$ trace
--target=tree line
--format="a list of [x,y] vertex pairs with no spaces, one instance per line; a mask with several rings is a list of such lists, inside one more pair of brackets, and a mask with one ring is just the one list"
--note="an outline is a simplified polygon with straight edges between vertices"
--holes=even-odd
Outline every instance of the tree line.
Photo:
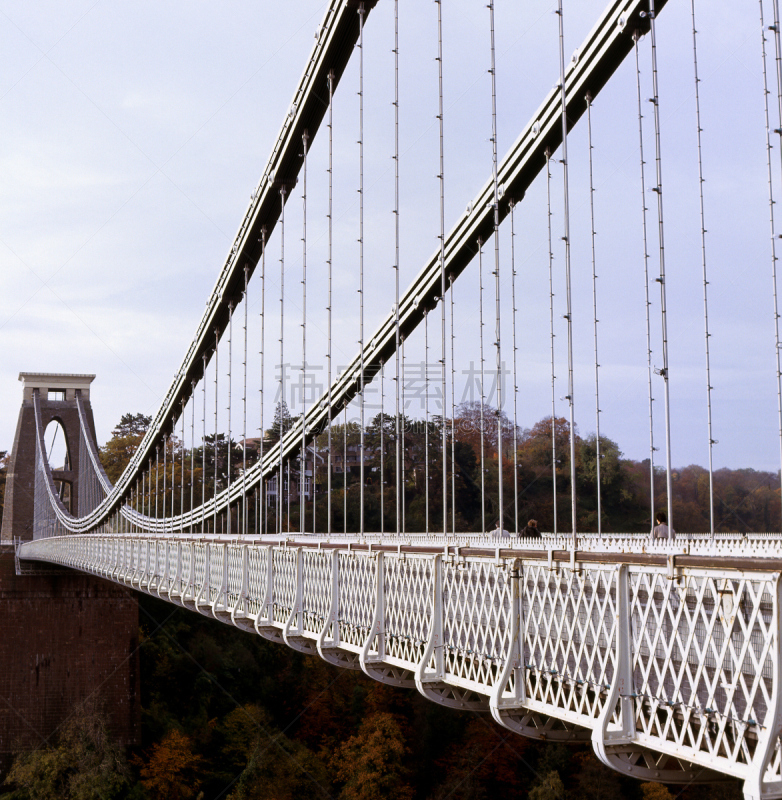
[[[528,428],[515,427],[503,412],[473,402],[459,405],[453,418],[434,417],[427,421],[378,413],[364,428],[363,514],[365,531],[394,531],[397,527],[397,486],[401,489],[399,525],[409,532],[443,529],[443,469],[447,483],[446,526],[458,532],[494,529],[501,518],[507,530],[521,529],[533,517],[543,531],[571,531],[570,423],[564,418],[544,418]],[[200,446],[189,449],[174,436],[169,438],[165,456],[159,451],[134,502],[137,508],[155,516],[163,513],[163,486],[167,492],[165,508],[168,514],[190,509],[241,478],[244,470],[256,463],[262,447],[270,448],[295,421],[282,402],[261,444],[258,439],[239,442],[223,433],[207,434]],[[360,427],[354,422],[331,425],[332,470],[328,481],[328,432],[317,435],[305,455],[314,487],[302,506],[299,496],[300,456],[284,466],[281,518],[284,531],[299,531],[303,509],[305,531],[326,532],[329,527],[327,493],[331,489],[331,530],[359,530],[361,515]],[[600,526],[603,532],[649,532],[653,509],[667,508],[665,469],[625,457],[616,441],[601,435],[599,442],[600,486]],[[780,473],[745,468],[714,471],[715,530],[741,532],[780,530],[781,525]],[[672,470],[674,525],[681,532],[704,532],[710,529],[709,474],[702,466],[692,465]],[[577,525],[582,533],[598,530],[598,441],[594,433],[583,437],[575,430]],[[142,415],[126,414],[99,453],[110,480],[116,482],[140,441],[150,419]],[[277,495],[255,492],[230,522],[234,532],[244,513],[250,533],[277,530]],[[227,533],[227,518],[205,522]],[[500,475],[503,487],[503,509],[498,508]],[[397,439],[400,456],[397,477]]]

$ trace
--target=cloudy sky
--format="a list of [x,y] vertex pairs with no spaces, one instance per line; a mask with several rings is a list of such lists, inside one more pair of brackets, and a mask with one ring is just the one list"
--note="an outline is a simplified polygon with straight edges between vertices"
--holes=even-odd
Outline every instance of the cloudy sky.
[[[0,0],[0,374],[0,449],[10,448],[21,398],[19,371],[96,373],[92,397],[99,440],[105,440],[123,412],[154,414],[186,350],[293,95],[327,5],[323,2],[125,3],[112,0],[25,3]],[[778,414],[759,18],[756,2],[705,2],[698,18],[714,421],[715,466],[779,469]],[[630,57],[595,103],[593,125],[600,365],[601,430],[634,459],[650,452],[635,62]],[[707,462],[703,298],[690,3],[670,0],[658,19],[673,465]],[[404,0],[400,4],[400,97],[401,283],[406,286],[438,244],[437,5]],[[489,17],[484,0],[444,2],[446,228],[450,228],[491,173],[491,86],[489,78]],[[365,54],[365,253],[367,337],[393,304],[393,2],[382,0],[367,21]],[[539,178],[516,212],[518,422],[527,427],[551,412],[551,387],[546,183]],[[505,153],[558,78],[557,18],[551,1],[496,0],[499,154]],[[334,369],[352,359],[357,343],[358,67],[354,58],[334,99]],[[592,282],[586,130],[582,120],[569,143],[576,419],[582,434],[595,430]],[[308,361],[317,386],[325,381],[327,144],[324,126],[308,158]],[[301,364],[302,182],[286,207],[286,341],[282,363]],[[457,400],[467,398],[480,356],[477,263],[456,285]],[[556,156],[551,165],[557,414],[566,414],[562,168]],[[279,369],[279,229],[269,243],[264,422],[269,425]],[[259,426],[260,283],[256,272],[248,305],[248,436]],[[656,194],[647,191],[653,366],[661,367]],[[410,416],[423,414],[415,364],[437,363],[439,312],[431,322],[429,356],[419,333],[408,343]],[[603,10],[603,1],[565,3],[567,60]],[[500,237],[503,358],[512,383],[509,224]],[[655,185],[648,37],[640,44],[647,189]],[[493,360],[494,248],[489,242],[484,256],[485,347]],[[664,446],[662,379],[654,378],[655,438]],[[781,197],[779,149],[773,149],[774,189]],[[779,127],[776,83],[772,83],[772,127]],[[384,403],[392,405],[393,383],[386,380]],[[233,335],[242,340],[243,307]],[[234,355],[234,382],[244,359]],[[374,415],[380,391],[369,402]]]

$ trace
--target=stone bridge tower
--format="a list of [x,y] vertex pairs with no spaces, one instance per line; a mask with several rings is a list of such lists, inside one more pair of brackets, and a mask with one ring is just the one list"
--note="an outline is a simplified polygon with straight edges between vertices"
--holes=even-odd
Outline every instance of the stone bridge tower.
[[32,538],[34,502],[36,431],[33,397],[34,390],[38,389],[43,430],[54,419],[60,423],[66,439],[67,462],[62,470],[53,470],[53,478],[68,485],[70,489],[71,512],[78,516],[79,434],[79,420],[75,393],[80,393],[89,428],[95,439],[94,419],[90,402],[90,386],[96,375],[79,375],[48,373],[20,373],[19,379],[23,384],[23,401],[18,420],[8,471],[0,541],[10,543],[15,539],[27,540]]
[[89,394],[94,375],[22,373],[23,396],[7,479],[0,545],[0,784],[15,752],[56,743],[56,734],[63,722],[81,713],[86,701],[94,701],[106,711],[113,737],[122,744],[138,744],[140,735],[140,689],[138,647],[138,608],[136,594],[111,582],[66,569],[35,568],[21,575],[16,568],[13,538],[32,539],[34,506],[36,436],[33,391],[38,389],[43,429],[53,420],[59,421],[65,434],[68,457],[67,469],[54,471],[54,479],[70,485],[71,510],[78,515],[79,427],[76,392],[80,392],[90,431],[96,437]]

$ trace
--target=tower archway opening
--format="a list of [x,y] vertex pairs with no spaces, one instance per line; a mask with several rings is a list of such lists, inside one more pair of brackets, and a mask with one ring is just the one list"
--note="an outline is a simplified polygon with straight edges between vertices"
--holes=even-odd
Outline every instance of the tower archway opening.
[[52,419],[44,431],[44,446],[49,466],[53,474],[55,485],[60,498],[67,509],[71,512],[72,504],[72,482],[64,479],[63,473],[71,471],[71,461],[64,429],[61,423],[57,419]]

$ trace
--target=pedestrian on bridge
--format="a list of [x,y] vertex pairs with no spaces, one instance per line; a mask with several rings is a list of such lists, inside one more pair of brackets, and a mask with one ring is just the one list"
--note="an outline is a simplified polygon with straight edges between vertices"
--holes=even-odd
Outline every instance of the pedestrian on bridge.
[[501,527],[501,522],[497,519],[496,528],[489,534],[494,538],[510,538],[510,534],[508,530]]
[[661,511],[655,515],[657,525],[653,528],[652,535],[652,540],[660,539],[673,541],[675,538],[675,532],[673,528],[668,526],[666,513]]
[[520,535],[522,537],[537,539],[541,539],[541,534],[538,528],[538,524],[536,520],[530,519],[527,524],[527,525],[522,531]]

